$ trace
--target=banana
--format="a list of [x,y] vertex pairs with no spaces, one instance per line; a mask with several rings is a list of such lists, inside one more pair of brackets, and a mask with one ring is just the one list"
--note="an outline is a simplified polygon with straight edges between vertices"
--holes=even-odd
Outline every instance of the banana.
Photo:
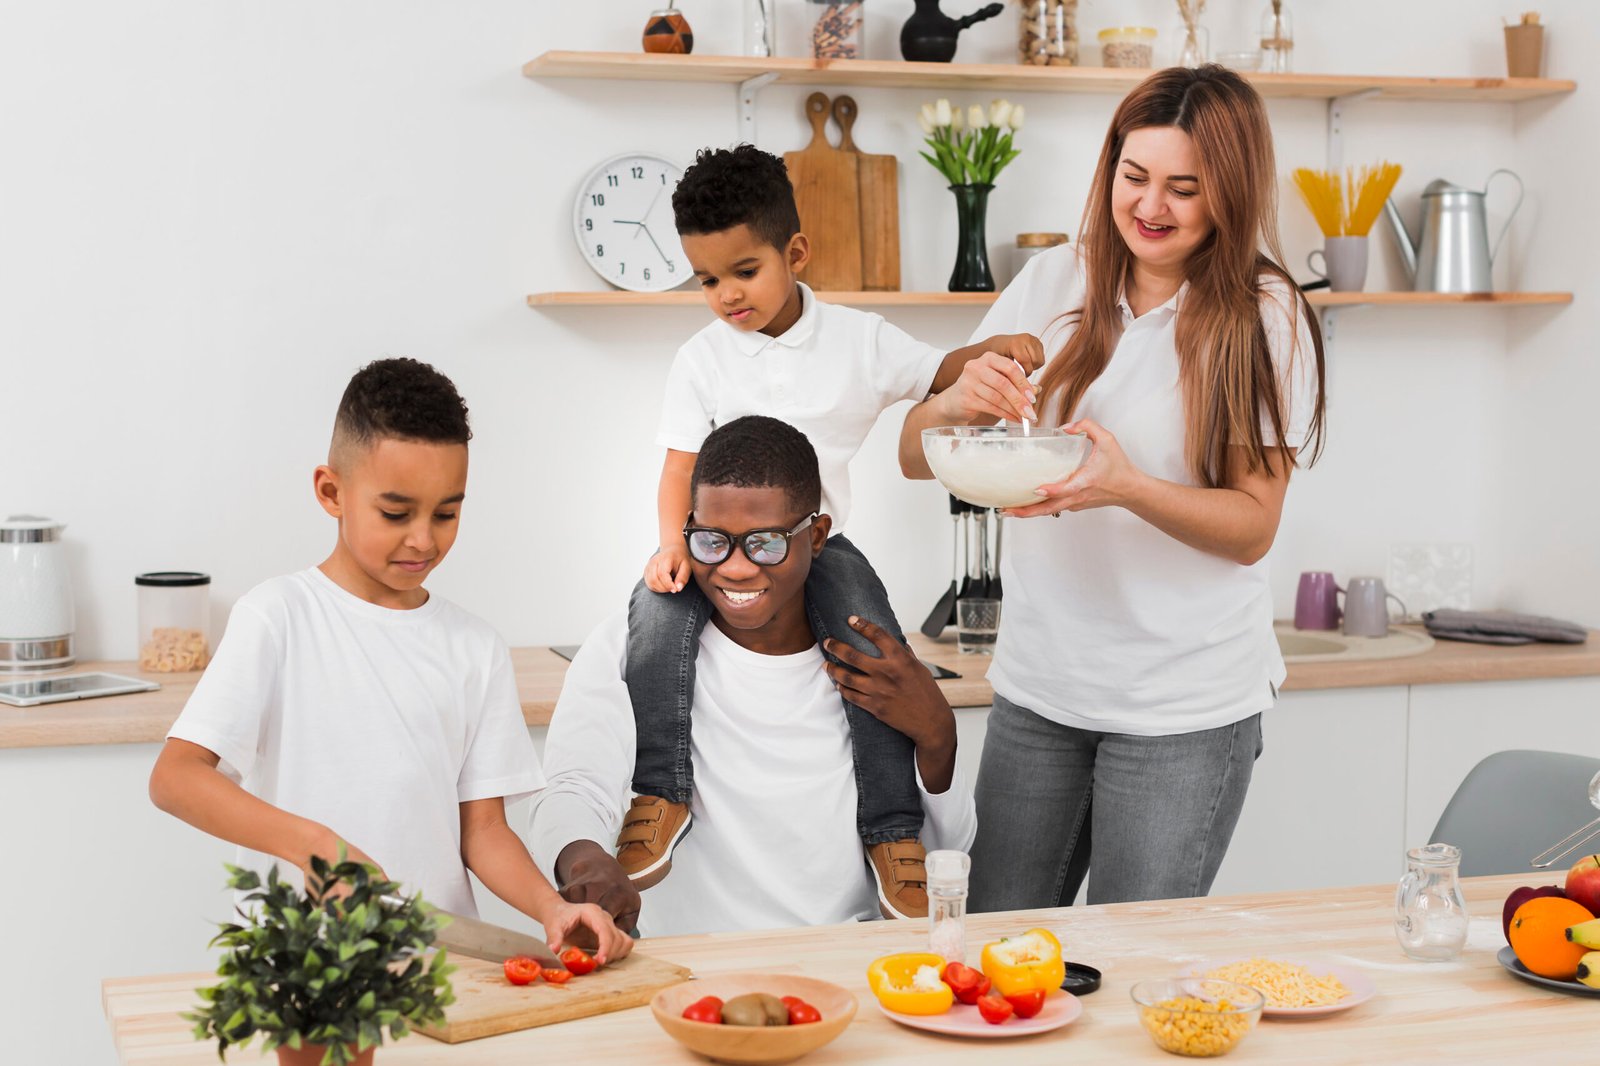
[[1600,989],[1600,951],[1590,951],[1580,960],[1577,972],[1577,980],[1588,987]]
[[1600,949],[1600,917],[1566,928],[1566,939],[1571,942],[1592,949]]

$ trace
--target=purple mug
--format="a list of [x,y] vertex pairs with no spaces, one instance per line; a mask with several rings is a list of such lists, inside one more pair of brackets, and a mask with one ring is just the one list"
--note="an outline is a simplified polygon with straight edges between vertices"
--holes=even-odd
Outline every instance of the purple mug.
[[1303,572],[1300,576],[1296,600],[1294,622],[1295,628],[1305,630],[1334,630],[1340,627],[1341,613],[1336,597],[1344,591],[1337,585],[1332,572]]

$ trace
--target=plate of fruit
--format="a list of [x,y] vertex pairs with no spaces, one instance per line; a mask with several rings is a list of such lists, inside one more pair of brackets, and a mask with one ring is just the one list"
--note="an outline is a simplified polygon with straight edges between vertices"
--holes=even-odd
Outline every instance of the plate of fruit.
[[1508,897],[1503,910],[1503,929],[1510,945],[1497,953],[1497,961],[1509,972],[1525,981],[1570,994],[1600,997],[1600,855],[1587,855],[1572,867],[1563,885],[1516,889]]
[[1078,997],[1061,991],[1065,970],[1059,939],[1047,929],[1034,929],[984,946],[979,969],[929,953],[904,953],[877,958],[868,968],[868,982],[884,1015],[904,1026],[949,1035],[982,1038],[1021,1036],[1055,1030],[1073,1022],[1084,1011]]

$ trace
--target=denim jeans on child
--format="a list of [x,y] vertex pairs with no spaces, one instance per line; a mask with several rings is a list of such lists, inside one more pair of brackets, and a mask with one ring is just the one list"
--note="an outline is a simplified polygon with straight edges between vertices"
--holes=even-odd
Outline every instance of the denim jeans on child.
[[[630,597],[626,679],[636,720],[637,754],[633,788],[638,795],[656,795],[673,802],[688,803],[693,791],[690,752],[690,724],[700,632],[712,614],[709,603],[692,581],[679,593],[654,593],[641,582]],[[848,701],[842,701],[851,733],[858,802],[858,830],[865,844],[919,837],[924,815],[915,775],[915,746],[909,738]],[[888,603],[886,590],[863,554],[842,535],[834,535],[812,563],[805,590],[808,619],[819,644],[830,636],[876,658],[877,649],[846,623],[851,614],[876,623],[903,643],[903,634]]]
[[1087,871],[1089,904],[1202,896],[1208,893],[1231,839],[1263,741],[1259,714],[1220,728],[1167,736],[1145,736],[1091,731],[1055,723],[997,695],[989,718],[975,794],[979,831],[972,851],[971,908],[975,913],[1072,905]]

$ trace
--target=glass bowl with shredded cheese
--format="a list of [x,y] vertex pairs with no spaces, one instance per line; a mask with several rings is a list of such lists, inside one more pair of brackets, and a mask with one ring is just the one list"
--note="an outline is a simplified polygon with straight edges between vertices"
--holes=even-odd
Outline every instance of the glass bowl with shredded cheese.
[[1247,985],[1201,977],[1188,977],[1169,980],[1145,980],[1134,985],[1131,993],[1141,1025],[1161,1050],[1187,1057],[1213,1057],[1226,1054],[1239,1044],[1260,1019],[1265,1001],[1261,993]]

